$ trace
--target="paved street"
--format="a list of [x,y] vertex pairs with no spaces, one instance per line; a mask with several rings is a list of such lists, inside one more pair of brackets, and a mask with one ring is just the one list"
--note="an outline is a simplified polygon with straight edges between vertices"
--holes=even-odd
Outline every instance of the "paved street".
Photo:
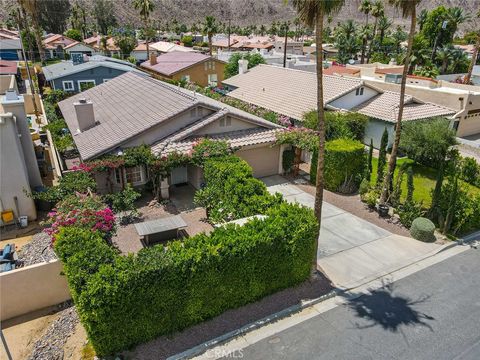
[[[406,237],[394,234],[380,227],[324,201],[322,211],[322,221],[318,257],[318,266],[337,287],[345,289],[354,288],[432,255],[442,249],[441,245],[425,243]],[[294,202],[313,208],[315,197],[294,185],[284,178],[278,175],[262,179],[266,184],[271,193],[280,192],[287,201]]]
[[243,359],[424,359],[460,359],[467,360],[480,359],[480,250],[471,249],[459,254],[391,284],[368,295],[364,295],[278,333],[257,342],[242,350]]

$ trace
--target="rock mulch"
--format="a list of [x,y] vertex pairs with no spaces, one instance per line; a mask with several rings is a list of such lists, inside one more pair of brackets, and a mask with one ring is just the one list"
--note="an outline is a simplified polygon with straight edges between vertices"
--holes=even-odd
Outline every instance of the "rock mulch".
[[58,318],[53,322],[40,339],[35,342],[32,352],[28,358],[28,360],[38,360],[42,359],[56,360],[60,360],[64,358],[64,346],[68,338],[74,332],[76,325],[80,322],[75,308],[71,302],[66,302],[58,306],[61,310],[58,314]]
[[18,253],[18,262],[19,266],[27,266],[47,261],[51,261],[57,259],[57,257],[53,249],[51,242],[50,236],[43,232],[33,235],[31,242],[23,246],[21,250]]

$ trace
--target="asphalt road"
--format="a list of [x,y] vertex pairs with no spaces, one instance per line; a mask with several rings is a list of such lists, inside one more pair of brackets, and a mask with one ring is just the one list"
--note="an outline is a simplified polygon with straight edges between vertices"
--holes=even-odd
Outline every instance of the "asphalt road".
[[243,359],[391,359],[426,359],[430,360],[453,359],[476,360],[480,359],[480,250],[471,249],[391,284],[369,295],[365,295],[258,342],[242,350],[241,355]]

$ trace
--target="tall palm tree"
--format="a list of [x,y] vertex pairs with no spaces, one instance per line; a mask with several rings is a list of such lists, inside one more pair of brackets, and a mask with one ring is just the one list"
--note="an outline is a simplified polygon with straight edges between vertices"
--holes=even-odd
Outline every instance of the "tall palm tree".
[[[464,79],[464,84],[469,84],[471,79],[472,74],[474,65],[475,65],[479,55],[480,49],[480,24],[476,24],[478,27],[476,30],[476,41],[474,51],[469,65],[467,74]],[[478,10],[478,11],[475,15],[475,16],[472,20],[478,23],[480,22],[480,10]]]
[[30,17],[33,29],[35,39],[39,53],[40,59],[43,62],[45,59],[45,55],[43,46],[42,35],[42,30],[39,24],[39,13],[38,4],[37,0],[18,0],[20,6],[26,14]]
[[[293,5],[297,12],[300,19],[310,28],[315,28],[316,56],[317,90],[318,142],[318,154],[317,167],[316,190],[314,209],[315,215],[320,226],[321,225],[322,203],[323,199],[324,181],[325,134],[324,92],[323,91],[323,51],[322,47],[323,39],[323,28],[324,16],[329,15],[341,9],[344,4],[344,0],[331,0],[327,1],[321,0],[293,0]],[[312,274],[317,271],[318,238],[315,244],[315,250],[312,265]]]
[[154,9],[155,6],[152,0],[134,0],[133,5],[136,10],[138,10],[143,22],[144,26],[144,33],[146,45],[147,53],[147,59],[150,59],[149,44],[149,36],[151,32],[149,27],[150,19],[150,15]]
[[212,55],[212,37],[213,37],[216,32],[217,34],[218,28],[217,23],[215,17],[211,16],[206,16],[205,20],[203,24],[203,31],[206,36],[207,34],[209,46],[209,54]]
[[363,25],[360,29],[358,35],[362,42],[361,49],[361,64],[364,64],[366,52],[367,44],[372,32],[371,27],[368,25]]
[[440,62],[441,64],[440,70],[441,74],[445,74],[447,71],[448,66],[450,62],[453,58],[453,46],[450,44],[439,49],[436,54],[436,60]]
[[393,23],[393,21],[388,18],[384,15],[382,15],[379,19],[378,24],[378,28],[380,35],[380,40],[379,38],[380,45],[383,45],[383,41],[385,37],[386,33]]
[[376,36],[378,20],[380,17],[384,16],[384,5],[382,1],[378,0],[377,0],[372,4],[370,14],[375,18],[374,22],[373,35],[370,42],[369,47],[367,58],[367,64],[370,60],[370,58],[372,53],[374,41]]
[[395,128],[395,137],[389,160],[386,174],[384,178],[382,191],[380,199],[380,204],[385,204],[387,200],[390,186],[396,164],[398,148],[399,146],[401,134],[402,119],[404,107],[405,93],[407,74],[411,57],[414,38],[416,27],[416,8],[421,0],[389,0],[389,3],[398,9],[402,11],[403,18],[407,18],[410,17],[410,26],[407,49],[401,82],[397,122]]
[[358,9],[361,12],[365,14],[365,26],[368,26],[368,22],[369,16],[371,10],[372,4],[370,0],[362,0],[362,1]]
[[465,13],[463,9],[458,7],[448,8],[448,16],[447,18],[450,24],[452,24],[454,31],[452,31],[452,36],[454,36],[459,26],[460,25],[470,20],[471,16]]

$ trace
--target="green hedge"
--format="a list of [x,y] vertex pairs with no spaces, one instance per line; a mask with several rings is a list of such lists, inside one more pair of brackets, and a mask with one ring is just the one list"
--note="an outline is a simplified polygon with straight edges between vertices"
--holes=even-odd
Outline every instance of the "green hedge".
[[264,214],[267,209],[276,204],[279,204],[282,200],[281,196],[269,194],[264,183],[253,177],[251,167],[243,160],[235,156],[224,156],[226,157],[213,158],[206,161],[204,165],[204,176],[206,184],[205,188],[197,191],[195,195],[195,203],[206,208],[208,219],[215,223],[223,222],[258,214]]
[[422,217],[418,217],[413,221],[410,229],[410,233],[413,238],[423,242],[432,242],[436,241],[435,234],[434,236],[435,227],[434,223],[428,219]]
[[[338,139],[326,142],[325,151],[325,163],[324,167],[325,189],[332,191],[336,191],[349,193],[357,190],[360,183],[366,167],[365,147],[360,141],[347,139]],[[317,170],[317,162],[318,156],[315,150],[312,155],[310,174],[311,183],[315,183]]]
[[265,220],[254,220],[241,227],[233,225],[217,228],[209,235],[200,234],[188,239],[169,243],[168,247],[156,246],[141,250],[137,256],[120,256],[104,242],[101,234],[72,227],[62,229],[55,243],[55,249],[62,261],[75,304],[83,325],[94,348],[99,356],[121,351],[164,334],[170,334],[217,315],[228,309],[238,307],[281,289],[296,285],[309,277],[315,242],[318,235],[318,224],[311,210],[300,206],[283,203],[265,211],[268,216]]

